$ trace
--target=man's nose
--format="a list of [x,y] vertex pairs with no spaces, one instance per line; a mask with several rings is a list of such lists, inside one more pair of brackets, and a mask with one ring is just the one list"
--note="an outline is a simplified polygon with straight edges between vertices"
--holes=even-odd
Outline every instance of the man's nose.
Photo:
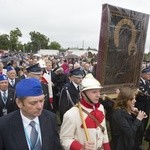
[[98,96],[100,97],[100,92],[98,92],[97,95]]
[[37,102],[37,105],[36,103],[37,108],[43,108],[43,102]]

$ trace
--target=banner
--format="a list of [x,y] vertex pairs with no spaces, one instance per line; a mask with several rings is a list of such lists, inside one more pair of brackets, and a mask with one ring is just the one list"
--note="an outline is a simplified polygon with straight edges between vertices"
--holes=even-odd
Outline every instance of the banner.
[[146,37],[147,29],[148,27],[149,15],[143,13],[114,6],[105,3],[102,7],[102,13],[101,26],[99,42],[98,58],[97,63],[96,77],[104,87],[104,90],[110,92],[116,88],[119,88],[123,86],[133,86],[138,87],[143,57],[144,53]]

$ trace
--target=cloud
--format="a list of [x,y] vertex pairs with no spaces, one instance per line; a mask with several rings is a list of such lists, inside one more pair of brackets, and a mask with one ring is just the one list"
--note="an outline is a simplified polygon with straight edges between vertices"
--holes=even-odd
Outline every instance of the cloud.
[[117,6],[138,11],[146,13],[149,13],[150,1],[145,1],[141,3],[141,0],[132,0],[128,1],[124,0],[69,0],[1,0],[0,3],[1,8],[0,11],[0,18],[1,22],[0,27],[0,34],[4,33],[8,33],[17,27],[22,31],[23,37],[20,39],[24,42],[30,41],[29,36],[29,32],[33,31],[37,31],[41,33],[46,35],[52,41],[56,41],[60,43],[64,48],[71,47],[77,47],[75,46],[82,47],[83,40],[85,44],[85,48],[89,47],[98,48],[100,28],[101,14],[102,3],[108,3]]

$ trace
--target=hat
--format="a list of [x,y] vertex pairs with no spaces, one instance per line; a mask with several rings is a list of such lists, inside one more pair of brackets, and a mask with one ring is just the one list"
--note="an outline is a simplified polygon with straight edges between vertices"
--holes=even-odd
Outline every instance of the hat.
[[77,77],[75,76],[79,77],[83,77],[83,70],[82,72],[81,68],[75,68],[77,69],[72,69],[70,72],[70,76],[74,76]]
[[7,66],[7,72],[12,71],[10,70],[15,70],[14,67],[10,66]]
[[31,66],[26,69],[28,73],[38,74],[42,74],[42,71],[39,65],[39,63],[36,64]]
[[37,79],[33,78],[30,78],[26,79],[22,79],[21,81],[17,83],[16,88],[16,96],[19,97],[35,96],[38,96],[43,95],[42,87],[40,81]]
[[0,81],[7,80],[8,80],[7,76],[3,74],[0,74]]
[[144,68],[142,71],[142,73],[150,74],[150,67],[146,67],[148,68]]
[[81,91],[83,91],[91,89],[101,89],[102,87],[99,81],[95,79],[91,73],[90,73],[86,75],[83,79],[81,83]]

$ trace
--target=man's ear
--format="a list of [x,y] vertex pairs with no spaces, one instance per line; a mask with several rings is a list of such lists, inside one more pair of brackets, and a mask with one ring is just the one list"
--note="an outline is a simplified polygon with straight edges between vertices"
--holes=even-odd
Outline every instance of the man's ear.
[[17,98],[16,101],[16,105],[17,103],[18,108],[21,108],[23,104],[22,105],[22,101]]
[[84,97],[85,97],[84,91],[83,93],[81,90],[80,95]]

